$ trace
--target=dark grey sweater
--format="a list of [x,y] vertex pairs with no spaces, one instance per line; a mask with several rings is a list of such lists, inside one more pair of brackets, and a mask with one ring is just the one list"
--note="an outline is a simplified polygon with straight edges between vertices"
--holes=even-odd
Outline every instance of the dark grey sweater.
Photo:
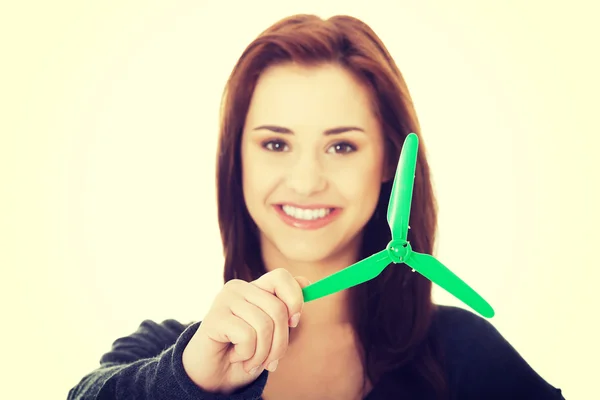
[[[85,376],[69,391],[68,400],[123,400],[127,399],[178,400],[259,400],[268,378],[266,370],[250,385],[229,396],[217,395],[204,392],[191,381],[183,368],[182,359],[183,350],[198,328],[200,322],[185,325],[171,319],[159,324],[149,320],[143,321],[137,331],[131,335],[117,339],[112,346],[112,350],[101,357],[99,367]],[[560,391],[542,379],[488,321],[469,311],[456,307],[438,306],[433,325],[439,333],[446,361],[451,398],[458,400],[526,400],[564,399]],[[412,381],[404,371],[387,374],[372,390],[365,400],[402,399],[425,399],[427,395],[420,389],[410,387]]]

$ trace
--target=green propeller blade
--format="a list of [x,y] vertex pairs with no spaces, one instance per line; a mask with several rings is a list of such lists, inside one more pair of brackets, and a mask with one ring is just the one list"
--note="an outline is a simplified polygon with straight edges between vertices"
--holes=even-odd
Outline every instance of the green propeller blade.
[[405,140],[402,148],[398,165],[393,183],[388,205],[387,220],[390,227],[393,240],[406,241],[407,237],[412,198],[417,156],[418,152],[418,137],[414,134],[409,134]]
[[358,285],[374,278],[380,274],[392,261],[387,250],[382,250],[348,267],[314,283],[308,286],[303,289],[304,299],[305,302],[311,301],[348,288]]
[[406,138],[402,148],[390,196],[388,207],[387,220],[391,230],[392,238],[385,249],[315,283],[303,288],[305,303],[349,288],[375,278],[391,263],[397,264],[404,263],[423,276],[444,289],[469,306],[484,317],[490,318],[494,316],[494,310],[482,297],[440,262],[431,255],[414,252],[407,239],[418,148],[418,136],[412,132]]
[[494,316],[494,311],[490,305],[468,285],[440,262],[431,255],[412,252],[403,262],[431,281],[436,283],[451,294],[458,298],[485,317],[490,318]]

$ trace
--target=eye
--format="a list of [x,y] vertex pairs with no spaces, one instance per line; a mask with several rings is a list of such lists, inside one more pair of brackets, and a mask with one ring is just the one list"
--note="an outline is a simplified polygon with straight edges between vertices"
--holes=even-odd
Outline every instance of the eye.
[[350,153],[356,151],[356,147],[349,143],[345,142],[341,142],[334,145],[330,148],[331,151],[332,149],[334,153],[343,153],[341,154]]
[[268,150],[278,152],[284,151],[284,147],[286,146],[285,142],[278,140],[271,140],[264,142],[262,146]]

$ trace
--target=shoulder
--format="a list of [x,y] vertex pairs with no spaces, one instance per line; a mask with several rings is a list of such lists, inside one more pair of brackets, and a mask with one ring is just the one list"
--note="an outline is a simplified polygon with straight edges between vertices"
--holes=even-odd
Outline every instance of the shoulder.
[[173,319],[166,319],[161,322],[157,322],[153,320],[147,319],[141,322],[135,331],[116,339],[112,344],[111,350],[102,356],[100,363],[104,365],[106,364],[134,362],[140,359],[155,357],[159,355],[164,351],[175,344],[176,342],[188,328],[193,328],[198,323],[189,323],[185,324]]
[[471,311],[458,307],[445,305],[437,305],[434,314],[434,323],[446,325],[460,324],[456,327],[464,327],[464,323],[479,325],[483,322],[490,324],[487,320],[474,313]]
[[494,399],[498,398],[525,399],[562,399],[561,391],[548,383],[528,364],[518,352],[501,334],[491,322],[470,311],[456,307],[438,305],[435,314],[432,327],[439,339],[452,390],[461,399],[481,398]]
[[482,364],[486,367],[513,359],[518,355],[515,350],[494,326],[491,322],[468,310],[457,307],[438,305],[435,312],[432,327],[441,344],[448,368],[452,371],[460,370],[462,373],[472,370],[475,364]]
[[487,320],[468,310],[457,307],[441,305],[437,305],[433,321],[433,328],[435,328],[444,342],[455,345],[470,345],[466,347],[472,348],[472,345],[478,343],[484,345],[499,344],[503,339],[495,327]]

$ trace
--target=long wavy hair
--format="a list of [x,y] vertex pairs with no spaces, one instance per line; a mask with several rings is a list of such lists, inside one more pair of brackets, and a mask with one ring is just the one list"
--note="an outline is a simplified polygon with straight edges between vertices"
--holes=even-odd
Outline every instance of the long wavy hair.
[[[266,272],[261,255],[257,228],[247,210],[242,190],[241,138],[247,112],[259,75],[269,66],[291,62],[306,66],[315,66],[331,63],[342,67],[354,74],[369,90],[375,111],[384,135],[388,167],[395,170],[404,139],[411,132],[417,133],[420,140],[408,238],[415,251],[432,254],[437,224],[437,208],[419,122],[406,84],[401,73],[381,40],[367,24],[351,16],[335,16],[325,20],[313,15],[302,14],[284,18],[260,34],[242,53],[228,80],[222,97],[216,173],[217,182],[218,217],[224,253],[224,280],[239,279],[252,282]],[[373,280],[349,289],[354,314],[353,325],[362,346],[365,375],[374,386],[386,378],[394,393],[433,393],[435,398],[445,398],[447,391],[447,381],[435,335],[431,328],[435,307],[431,298],[431,282],[404,265],[392,265]],[[375,211],[364,228],[361,259],[385,248],[391,237],[386,215],[392,181],[382,183],[380,197]]]

